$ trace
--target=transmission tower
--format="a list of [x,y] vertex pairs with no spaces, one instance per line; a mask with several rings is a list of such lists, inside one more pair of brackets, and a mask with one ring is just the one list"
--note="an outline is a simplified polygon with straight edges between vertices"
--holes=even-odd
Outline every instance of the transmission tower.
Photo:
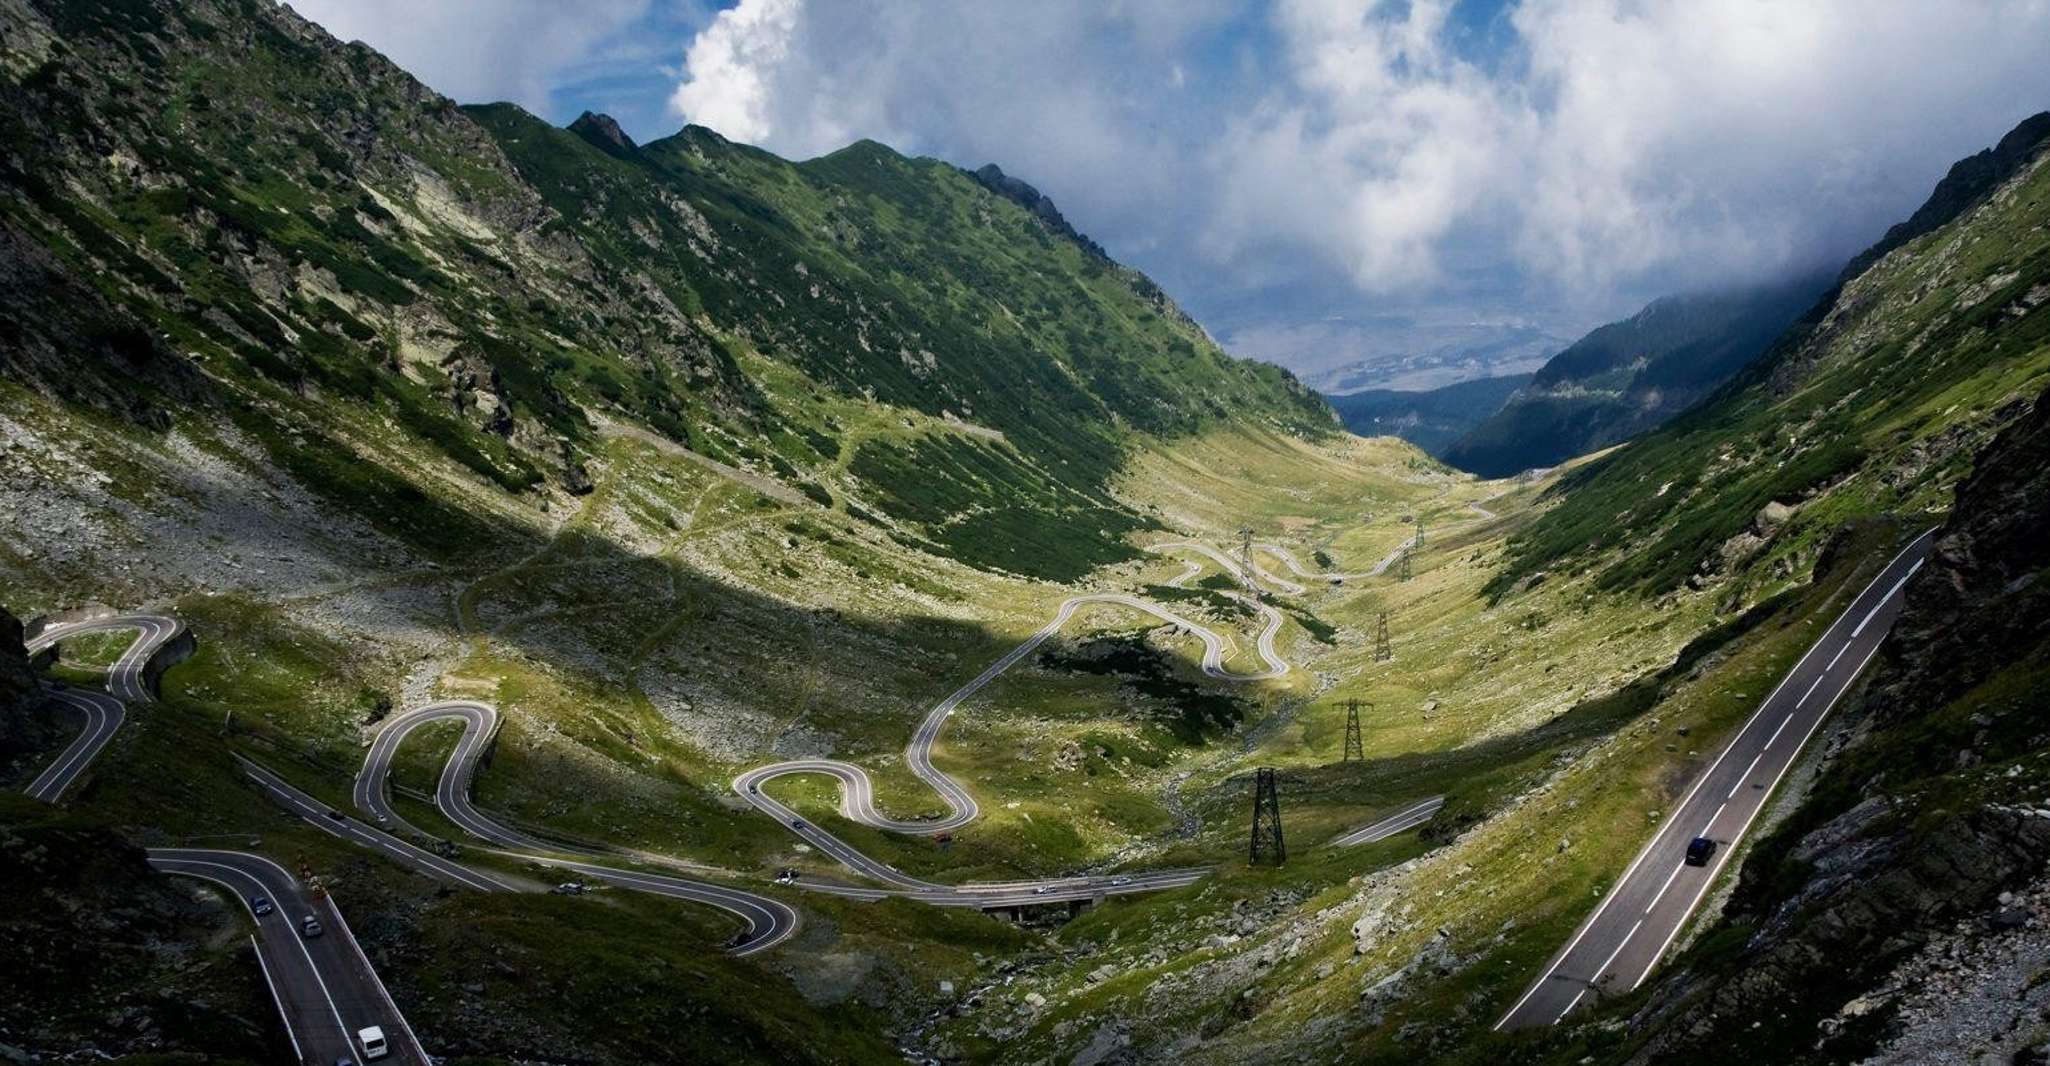
[[1392,648],[1389,637],[1388,616],[1385,611],[1379,614],[1376,630],[1375,645],[1375,661],[1380,662],[1392,661]]
[[1425,543],[1425,521],[1419,516],[1416,522],[1416,532],[1413,540],[1412,549],[1421,549]]
[[1412,579],[1412,564],[1411,557],[1414,550],[1413,546],[1403,550],[1398,558],[1397,577],[1399,581],[1406,582]]
[[1284,864],[1286,857],[1285,845],[1279,811],[1277,774],[1274,768],[1262,767],[1257,770],[1249,853],[1249,864],[1258,866],[1265,859],[1270,859],[1276,867]]
[[1364,704],[1359,699],[1349,699],[1346,704],[1347,714],[1345,733],[1343,761],[1350,762],[1355,760],[1364,761],[1364,754],[1360,723],[1360,710],[1363,705],[1371,712],[1373,706],[1369,703]]
[[1240,530],[1242,539],[1240,560],[1244,569],[1245,581],[1249,588],[1257,594],[1260,590],[1257,581],[1252,552],[1252,540],[1253,530],[1249,527],[1245,527]]

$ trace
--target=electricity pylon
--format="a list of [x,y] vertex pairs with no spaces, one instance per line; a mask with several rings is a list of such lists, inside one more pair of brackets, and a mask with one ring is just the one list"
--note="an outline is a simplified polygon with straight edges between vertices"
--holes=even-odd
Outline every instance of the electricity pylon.
[[1249,863],[1256,866],[1269,857],[1275,866],[1285,864],[1286,854],[1282,826],[1280,820],[1276,771],[1271,767],[1262,767],[1257,770],[1249,853]]
[[1385,611],[1379,614],[1376,632],[1375,661],[1380,662],[1392,661],[1392,648],[1389,637],[1388,616]]
[[[1363,704],[1359,699],[1350,699],[1346,702],[1347,716],[1345,732],[1343,761],[1350,762],[1355,760],[1364,761],[1363,743],[1361,738],[1360,711]],[[1365,704],[1368,710],[1372,709],[1372,704]]]
[[1407,582],[1412,578],[1412,565],[1411,558],[1414,546],[1404,548],[1398,559],[1398,571],[1397,575],[1398,581]]
[[1249,526],[1239,530],[1242,538],[1241,553],[1241,562],[1244,569],[1245,582],[1251,590],[1257,594],[1260,590],[1257,580],[1252,551],[1252,540],[1253,530]]

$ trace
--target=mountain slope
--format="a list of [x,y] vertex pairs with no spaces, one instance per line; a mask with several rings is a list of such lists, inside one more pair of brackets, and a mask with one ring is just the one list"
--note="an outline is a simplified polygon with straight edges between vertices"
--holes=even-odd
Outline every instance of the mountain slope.
[[1983,452],[1958,493],[1929,565],[1908,587],[1906,608],[1861,698],[1846,712],[1850,742],[1829,757],[1807,801],[1748,857],[1721,927],[1652,986],[1650,1001],[1629,1028],[1642,1037],[1633,1058],[1650,1063],[1712,1051],[1754,1062],[1843,1062],[1881,1053],[1884,1061],[1925,1062],[1964,1046],[1988,1061],[2024,1061],[2025,1048],[2043,1049],[2040,921],[2049,890],[2050,822],[2036,811],[2050,778],[2039,757],[2040,693],[2050,674],[2050,539],[2050,393]]
[[[1603,588],[1666,591],[1687,582],[1699,588],[1734,579],[1745,597],[1805,572],[1826,532],[1847,518],[1878,512],[1942,511],[1977,451],[2003,427],[2027,412],[2050,364],[2050,166],[2050,140],[2038,139],[2030,149],[2010,152],[2011,172],[1948,222],[1885,253],[1712,397],[1619,452],[1571,473],[1556,489],[1557,506],[1512,541],[1511,561],[1490,587],[1498,597],[1550,567],[1597,568]],[[2019,130],[2050,132],[2040,116]]]
[[1510,400],[1442,453],[1454,465],[1491,478],[1551,465],[1620,442],[1657,425],[1694,403],[1758,356],[1827,286],[1822,278],[1801,278],[1765,286],[1661,298],[1627,319],[1598,328],[1553,357]]
[[1521,374],[1465,381],[1422,392],[1379,389],[1326,397],[1349,431],[1365,436],[1394,435],[1409,441],[1439,457],[1456,441],[1501,408],[1508,399],[1531,380],[1531,375]]
[[[1103,491],[1140,434],[1180,435],[1234,419],[1310,434],[1332,426],[1330,412],[1283,371],[1229,359],[1150,282],[962,171],[867,143],[797,165],[696,129],[638,147],[597,115],[565,132],[505,105],[458,109],[364,46],[339,44],[285,8],[258,0],[3,2],[8,92],[0,110],[0,290],[9,377],[159,428],[180,411],[237,418],[303,480],[334,497],[384,497],[386,525],[424,543],[455,520],[408,515],[410,476],[375,458],[384,450],[429,447],[489,485],[538,499],[589,488],[584,468],[606,419],[640,423],[715,460],[772,474],[833,507],[853,502],[907,540],[983,565],[1066,577],[1130,553],[1118,536],[1144,523]],[[834,399],[863,401],[913,434],[859,433],[828,412]],[[1026,532],[1055,515],[1091,532],[1049,543]]]

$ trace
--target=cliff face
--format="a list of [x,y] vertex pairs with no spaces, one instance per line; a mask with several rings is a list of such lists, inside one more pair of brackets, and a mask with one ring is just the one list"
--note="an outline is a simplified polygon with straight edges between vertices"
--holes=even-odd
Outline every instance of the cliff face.
[[[1721,928],[1668,969],[1632,1027],[1649,1034],[1633,1059],[1646,1062],[1706,1052],[1753,1061],[1849,1061],[1875,1054],[1902,1062],[1988,1051],[2011,1057],[2041,1039],[2035,957],[2044,953],[2050,894],[2050,766],[2038,755],[2046,739],[2041,694],[2050,680],[2050,429],[2050,393],[1984,452],[1963,484],[1931,559],[1908,588],[1906,609],[1862,697],[1845,716],[1851,740],[1826,762],[1807,801],[1747,859]],[[1959,987],[1935,999],[1921,991],[1947,975]],[[1972,997],[2006,982],[2016,987],[1978,1002]]]
[[23,754],[43,751],[54,738],[50,736],[51,726],[44,716],[30,713],[30,697],[39,687],[24,646],[22,622],[4,608],[0,608],[0,774],[4,774],[8,765]]
[[36,680],[30,669],[24,642],[23,623],[4,608],[0,606],[0,708],[10,707],[36,688]]

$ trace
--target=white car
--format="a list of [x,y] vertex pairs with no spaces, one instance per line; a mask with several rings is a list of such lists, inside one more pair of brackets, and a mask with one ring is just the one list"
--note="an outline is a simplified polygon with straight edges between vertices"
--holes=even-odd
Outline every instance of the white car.
[[357,1034],[357,1040],[362,1049],[365,1060],[374,1060],[384,1057],[388,1051],[388,1044],[381,1027],[373,1026],[360,1029]]

